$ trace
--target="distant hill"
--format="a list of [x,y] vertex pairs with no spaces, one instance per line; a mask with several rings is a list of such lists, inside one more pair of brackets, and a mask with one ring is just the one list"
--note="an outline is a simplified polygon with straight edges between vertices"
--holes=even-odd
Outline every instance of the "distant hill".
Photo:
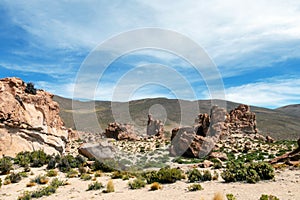
[[288,115],[294,116],[300,118],[300,104],[292,104],[294,105],[289,105],[275,109],[278,111],[280,111],[286,113]]
[[[197,103],[197,101],[190,101],[173,99],[159,98],[154,98],[150,99],[146,99],[131,101],[129,103],[129,108],[130,116],[135,123],[141,126],[146,126],[147,116],[149,109],[165,109],[165,115],[159,116],[154,114],[154,118],[161,119],[167,116],[167,119],[165,123],[165,129],[170,130],[178,126],[181,121],[182,125],[192,125],[198,113],[197,109],[192,109]],[[259,107],[251,106],[251,111],[256,112],[257,126],[262,135],[269,135],[277,139],[296,139],[300,137],[300,116],[299,114],[300,106],[298,105],[296,110],[293,110],[293,106],[285,106],[287,107],[276,109],[270,109]],[[80,118],[80,122],[85,125],[79,128],[79,130],[87,131],[97,133],[101,131],[98,127],[93,127],[92,118],[89,113],[95,112],[102,130],[106,128],[107,124],[114,121],[111,107],[112,103],[108,101],[84,102],[74,101],[79,109],[75,111],[72,108],[72,100],[57,96],[54,96],[54,100],[60,104],[61,110],[60,114],[64,121],[67,128],[68,127],[75,128],[73,118],[73,113],[76,113]],[[199,112],[204,113],[209,113],[211,106],[211,100],[198,100]],[[112,102],[117,111],[117,117],[125,114],[126,110],[122,109],[122,106],[128,107],[128,103]],[[238,106],[240,104],[238,103],[226,101],[228,111]],[[184,117],[185,121],[181,120],[181,110],[190,110]],[[119,122],[125,123],[129,121],[123,121],[119,120]],[[95,108],[95,111],[86,108]]]

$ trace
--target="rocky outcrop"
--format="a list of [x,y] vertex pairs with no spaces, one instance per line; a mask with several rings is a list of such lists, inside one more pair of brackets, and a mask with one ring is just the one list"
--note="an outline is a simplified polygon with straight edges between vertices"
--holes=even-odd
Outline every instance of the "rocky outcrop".
[[155,136],[159,138],[164,138],[164,127],[163,123],[159,120],[155,120],[153,119],[151,114],[148,115],[147,130],[147,135],[150,136]]
[[214,147],[214,143],[212,138],[206,137],[201,136],[196,134],[196,129],[193,127],[184,127],[182,128],[178,129],[173,129],[172,132],[172,144],[170,148],[170,154],[171,156],[175,156],[182,155],[186,157],[202,157],[210,153]]
[[240,132],[252,134],[250,133],[257,133],[256,122],[256,114],[250,111],[250,106],[241,104],[236,108],[230,111],[229,114],[228,122],[230,131],[236,133],[240,133]]
[[109,159],[114,158],[116,150],[114,146],[107,140],[103,139],[101,142],[97,143],[87,143],[83,144],[79,147],[78,152],[82,155],[90,159],[94,159],[93,158],[101,160],[105,159]]
[[172,130],[172,137],[171,135],[172,144],[170,148],[170,155],[175,156],[183,155],[189,157],[202,157],[210,154],[214,147],[214,144],[220,140],[226,139],[232,134],[257,134],[255,114],[250,111],[250,107],[246,105],[241,105],[236,108],[228,113],[226,110],[217,106],[213,106],[209,116],[207,113],[199,114],[197,119],[195,120],[196,124],[192,127],[176,128]]
[[55,153],[63,153],[65,150],[65,146],[68,140],[68,131],[63,126],[63,122],[59,115],[59,105],[52,100],[53,95],[43,90],[32,90],[32,83],[29,86],[20,79],[16,78],[6,78],[0,80],[0,157],[4,154],[12,156],[21,151],[29,151],[41,149],[50,154]]
[[141,139],[135,134],[134,130],[134,126],[129,124],[122,124],[115,122],[113,123],[109,123],[107,128],[105,130],[104,135],[108,138],[113,138],[117,140],[129,140],[133,141]]

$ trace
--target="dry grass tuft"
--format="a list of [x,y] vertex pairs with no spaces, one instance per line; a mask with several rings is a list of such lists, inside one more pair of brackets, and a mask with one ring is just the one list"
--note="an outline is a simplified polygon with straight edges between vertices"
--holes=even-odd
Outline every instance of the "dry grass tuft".
[[225,195],[224,197],[223,193],[219,192],[217,192],[214,197],[213,200],[225,200]]

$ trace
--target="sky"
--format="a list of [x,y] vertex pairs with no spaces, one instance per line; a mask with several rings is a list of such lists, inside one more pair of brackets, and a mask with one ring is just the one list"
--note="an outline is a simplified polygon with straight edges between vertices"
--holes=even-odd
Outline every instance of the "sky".
[[[18,77],[27,82],[33,82],[37,88],[44,89],[54,94],[70,98],[74,97],[80,71],[93,52],[97,51],[99,46],[109,40],[129,31],[152,27],[175,32],[191,40],[201,47],[214,64],[221,79],[225,99],[230,101],[271,108],[300,103],[300,2],[289,0],[254,0],[250,1],[228,0],[197,1],[193,0],[174,1],[170,0],[129,0],[125,1],[119,0],[103,1],[105,0],[70,1],[0,0],[0,78],[7,77]],[[103,74],[95,73],[91,75],[98,78],[97,87],[91,89],[84,87],[80,91],[83,97],[90,97],[89,92],[96,100],[104,100],[125,101],[135,99],[158,97],[179,98],[191,100],[200,99],[211,99],[213,91],[209,89],[207,78],[186,59],[173,52],[169,52],[164,49],[153,49],[146,48],[124,53],[108,65]],[[174,44],[185,49],[187,44],[174,40]],[[154,35],[162,44],[167,42],[159,35]],[[114,54],[111,50],[107,49],[105,55]],[[131,37],[128,41],[133,42],[139,38]],[[102,62],[93,64],[100,68]],[[89,79],[85,79],[85,84],[89,86]],[[190,54],[194,52],[185,52]]]

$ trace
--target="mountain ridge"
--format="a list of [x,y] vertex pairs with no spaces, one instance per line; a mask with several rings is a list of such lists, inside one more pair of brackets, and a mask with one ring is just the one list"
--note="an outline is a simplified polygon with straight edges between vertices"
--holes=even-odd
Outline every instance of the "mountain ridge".
[[[79,130],[98,133],[105,129],[108,123],[115,121],[115,118],[112,113],[112,104],[118,112],[117,115],[121,116],[127,112],[121,109],[125,106],[129,107],[130,116],[135,123],[140,126],[145,126],[147,121],[147,115],[151,109],[155,110],[159,110],[164,109],[165,115],[163,116],[157,115],[156,118],[168,116],[165,122],[166,131],[169,131],[173,128],[180,126],[179,122],[181,122],[181,110],[187,109],[190,110],[198,103],[199,111],[193,110],[186,116],[184,116],[185,120],[181,125],[181,126],[194,124],[193,123],[199,112],[204,113],[209,113],[211,106],[211,100],[203,100],[193,101],[162,98],[152,98],[136,100],[125,102],[95,101],[84,102],[74,101],[77,107],[83,109],[75,111],[72,108],[72,99],[68,99],[60,96],[54,96],[54,100],[58,102],[61,108],[60,114],[64,121],[66,126],[70,128],[75,128],[73,117],[73,113],[77,113],[85,127],[77,130]],[[257,127],[263,135],[269,135],[277,139],[291,139],[293,140],[298,138],[300,134],[300,117],[292,112],[294,111],[287,105],[289,112],[282,108],[272,109],[254,106],[250,106],[252,111],[256,113],[257,121]],[[91,108],[95,102],[96,117],[97,116],[101,129],[92,125],[90,116],[91,110],[84,110],[84,108]],[[236,107],[241,103],[226,101],[226,108],[228,111]],[[213,100],[222,103],[225,101],[218,100]],[[128,121],[120,121],[118,122],[128,123]],[[298,109],[294,112],[298,114]]]

